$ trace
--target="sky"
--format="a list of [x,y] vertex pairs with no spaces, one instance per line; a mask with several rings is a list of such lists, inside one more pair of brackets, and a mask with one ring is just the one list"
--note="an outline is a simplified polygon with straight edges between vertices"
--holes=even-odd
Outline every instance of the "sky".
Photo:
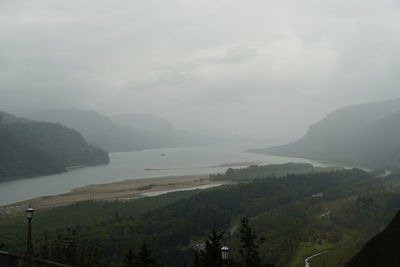
[[400,1],[388,0],[375,1],[369,0],[205,0],[198,1],[188,0],[34,0],[0,0],[0,110],[7,111],[50,108],[78,108],[91,109],[106,115],[121,113],[149,113],[169,119],[175,127],[205,133],[226,133],[282,141],[288,141],[304,135],[309,125],[318,121],[337,108],[354,104],[400,98]]

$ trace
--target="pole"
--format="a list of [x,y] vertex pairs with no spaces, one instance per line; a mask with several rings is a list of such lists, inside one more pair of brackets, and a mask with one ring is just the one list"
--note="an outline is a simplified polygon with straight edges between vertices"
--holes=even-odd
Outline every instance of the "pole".
[[27,240],[27,246],[26,253],[28,257],[31,257],[33,253],[32,244],[32,238],[31,240],[32,236],[31,223],[31,218],[28,218],[28,223]]
[[222,267],[227,267],[228,266],[227,262],[229,261],[227,259],[223,259],[222,262]]

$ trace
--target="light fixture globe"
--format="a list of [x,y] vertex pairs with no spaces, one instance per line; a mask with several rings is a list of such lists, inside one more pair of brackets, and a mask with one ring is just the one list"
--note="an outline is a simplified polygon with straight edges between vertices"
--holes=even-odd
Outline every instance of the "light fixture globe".
[[34,210],[30,205],[29,207],[26,211],[26,216],[28,220],[32,219]]
[[227,259],[228,261],[229,253],[229,248],[227,246],[223,246],[221,249],[222,260],[226,261]]

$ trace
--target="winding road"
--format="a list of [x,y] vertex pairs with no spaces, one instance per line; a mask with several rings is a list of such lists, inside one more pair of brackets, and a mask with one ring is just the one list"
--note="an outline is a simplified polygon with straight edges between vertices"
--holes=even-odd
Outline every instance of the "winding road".
[[325,251],[317,253],[311,256],[306,258],[305,261],[305,267],[310,267],[309,259],[310,260],[313,258],[328,252],[330,250],[325,250]]
[[[310,261],[313,258],[321,255],[328,252],[330,250],[325,250],[325,251],[317,253],[308,257],[304,260],[305,262],[305,267],[310,267],[309,259]],[[330,210],[328,208],[324,208],[326,209],[326,212],[320,215],[321,218],[326,216],[330,214]]]
[[320,215],[320,217],[322,217],[326,216],[330,214],[330,210],[326,209],[328,211]]

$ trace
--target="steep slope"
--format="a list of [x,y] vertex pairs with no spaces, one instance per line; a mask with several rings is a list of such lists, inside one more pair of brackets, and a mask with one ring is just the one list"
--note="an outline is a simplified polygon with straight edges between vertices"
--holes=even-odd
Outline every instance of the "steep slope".
[[371,167],[389,167],[400,163],[400,140],[399,136],[400,130],[400,100],[394,100],[360,105],[343,108],[330,114],[323,120],[311,126],[306,135],[302,138],[292,143],[285,145],[262,150],[260,151],[279,155],[303,157],[318,160],[339,162],[344,163],[359,164]]
[[389,267],[400,266],[400,252],[399,254],[400,246],[399,242],[400,238],[400,213],[397,214],[389,225],[381,233],[377,235],[369,241],[367,243],[358,254],[355,255],[346,266],[349,267]]
[[27,146],[18,140],[4,127],[0,126],[0,178],[21,177],[44,175],[60,172],[64,170],[63,166],[59,164],[51,157],[45,153]]
[[82,137],[77,131],[65,127],[60,124],[41,122],[13,116],[4,112],[0,112],[0,170],[0,177],[21,177],[43,175],[64,171],[66,168],[74,166],[83,166],[103,164],[107,164],[109,160],[108,154],[104,151],[98,148],[88,145]]

